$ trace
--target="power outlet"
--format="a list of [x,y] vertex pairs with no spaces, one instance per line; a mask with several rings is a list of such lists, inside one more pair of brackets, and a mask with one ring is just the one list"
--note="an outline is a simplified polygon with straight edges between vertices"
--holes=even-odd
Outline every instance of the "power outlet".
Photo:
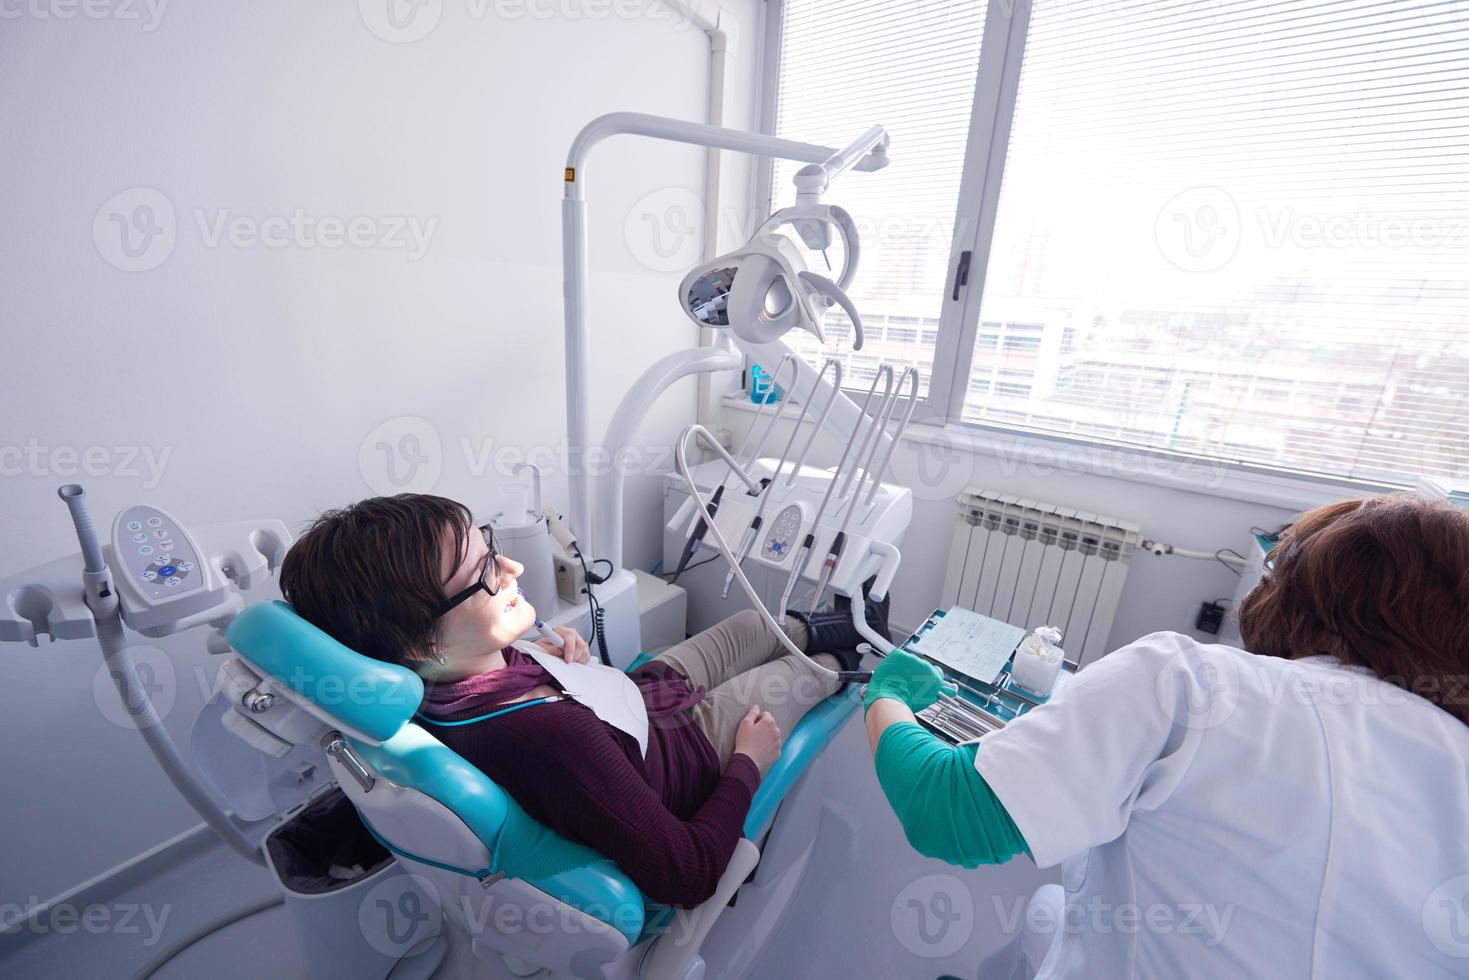
[[1226,607],[1217,602],[1203,602],[1195,619],[1195,628],[1201,632],[1217,635],[1222,625]]

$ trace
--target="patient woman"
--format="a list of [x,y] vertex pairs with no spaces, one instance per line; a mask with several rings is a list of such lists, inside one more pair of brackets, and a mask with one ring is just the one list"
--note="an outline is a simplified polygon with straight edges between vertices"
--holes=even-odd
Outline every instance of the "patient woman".
[[[756,612],[744,611],[666,651],[631,673],[646,705],[650,726],[645,757],[636,740],[572,699],[550,700],[462,726],[429,726],[434,735],[505,788],[530,814],[572,840],[591,846],[615,861],[652,901],[691,907],[711,896],[732,855],[755,789],[780,752],[782,733],[840,685],[831,675],[814,671],[783,646]],[[280,573],[281,591],[301,616],[362,654],[415,670],[426,682],[421,714],[434,723],[477,718],[508,706],[559,695],[561,688],[545,668],[512,644],[534,627],[536,612],[516,587],[523,566],[496,553],[489,529],[473,527],[468,508],[440,496],[406,494],[370,499],[321,515],[289,550]],[[815,661],[832,670],[855,667],[857,636],[847,612],[785,620],[789,637]],[[564,650],[537,640],[538,649],[573,662],[589,661],[588,643],[563,627]]]

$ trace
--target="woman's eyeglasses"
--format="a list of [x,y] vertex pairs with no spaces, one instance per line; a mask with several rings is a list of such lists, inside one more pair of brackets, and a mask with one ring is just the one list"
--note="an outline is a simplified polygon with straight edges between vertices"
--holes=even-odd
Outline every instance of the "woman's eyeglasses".
[[491,596],[497,595],[502,583],[502,575],[492,531],[488,524],[477,529],[483,536],[488,549],[487,555],[476,582],[445,601],[439,610],[438,616],[443,616],[482,590]]

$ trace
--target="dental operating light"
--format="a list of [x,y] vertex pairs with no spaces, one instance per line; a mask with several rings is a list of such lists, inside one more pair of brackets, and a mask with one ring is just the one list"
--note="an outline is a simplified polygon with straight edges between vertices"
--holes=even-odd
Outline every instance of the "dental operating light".
[[[860,255],[860,238],[850,214],[838,206],[823,204],[820,197],[837,177],[886,142],[883,128],[874,126],[853,143],[821,163],[805,166],[792,178],[797,190],[795,205],[777,211],[764,221],[744,246],[693,268],[679,285],[679,296],[686,315],[700,326],[726,330],[751,343],[770,343],[796,328],[808,331],[826,343],[822,322],[832,307],[841,307],[854,327],[853,350],[860,350],[865,342],[861,317],[846,291],[855,277]],[[807,269],[800,245],[826,255],[836,238],[842,242],[842,268],[835,280]]]

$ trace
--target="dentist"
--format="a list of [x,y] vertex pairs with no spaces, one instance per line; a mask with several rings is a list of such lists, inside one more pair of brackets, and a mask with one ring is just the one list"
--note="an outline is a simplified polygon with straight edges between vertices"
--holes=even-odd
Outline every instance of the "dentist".
[[906,652],[893,653],[876,669],[866,695],[866,723],[879,783],[915,850],[969,868],[1027,854],[1043,869],[1060,865],[1063,886],[1044,885],[1027,910],[1031,931],[985,964],[984,977],[1006,956],[1020,957],[1028,974],[1046,977],[1445,977],[1469,974],[1469,578],[1469,511],[1405,494],[1339,502],[1310,511],[1285,531],[1271,554],[1267,575],[1241,605],[1238,619],[1248,652],[1164,632],[1144,637],[1081,671],[1048,702],[970,746],[951,747],[915,723],[913,712],[934,703],[943,679],[933,666]]

